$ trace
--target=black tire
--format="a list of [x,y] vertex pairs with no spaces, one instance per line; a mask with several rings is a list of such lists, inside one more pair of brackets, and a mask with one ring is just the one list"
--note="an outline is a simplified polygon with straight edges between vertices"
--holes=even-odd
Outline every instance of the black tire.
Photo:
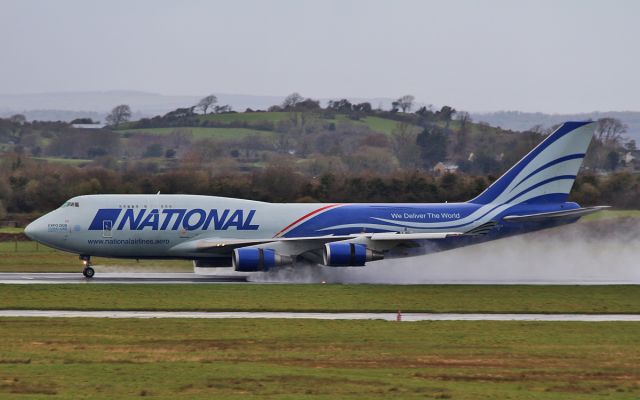
[[85,267],[83,271],[83,275],[87,278],[93,278],[94,274],[95,276],[95,271],[92,267],[88,266],[89,267]]

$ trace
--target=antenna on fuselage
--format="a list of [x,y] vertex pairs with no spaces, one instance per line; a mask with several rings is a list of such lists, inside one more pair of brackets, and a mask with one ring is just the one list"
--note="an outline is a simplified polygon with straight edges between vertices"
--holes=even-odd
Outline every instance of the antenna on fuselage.
[[157,194],[158,196],[160,193],[160,191],[158,191]]

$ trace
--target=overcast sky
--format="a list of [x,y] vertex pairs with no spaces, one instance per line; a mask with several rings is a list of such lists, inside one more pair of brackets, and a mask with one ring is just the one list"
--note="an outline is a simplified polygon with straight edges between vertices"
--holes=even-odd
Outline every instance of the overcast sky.
[[640,109],[640,1],[628,0],[471,1],[242,0],[213,1],[113,0],[97,1],[75,0],[0,0],[0,94],[106,90],[140,90],[165,94],[198,95],[221,93],[284,95],[294,91],[314,98],[363,97],[397,97],[410,92],[418,101],[473,111],[515,110],[553,112],[578,112]]

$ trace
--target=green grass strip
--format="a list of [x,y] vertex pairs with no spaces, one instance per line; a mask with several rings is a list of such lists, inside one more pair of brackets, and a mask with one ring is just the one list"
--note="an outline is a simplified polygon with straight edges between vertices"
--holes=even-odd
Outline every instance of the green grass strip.
[[598,399],[602,398],[633,399],[640,397],[640,323],[417,322],[273,320],[144,320],[1,318],[2,336],[0,343],[0,398],[81,398],[106,399],[148,396],[164,399],[251,399],[255,398],[286,399],[310,398],[323,399]]
[[0,309],[38,309],[101,310],[179,310],[202,311],[285,311],[350,312],[447,312],[468,313],[477,312],[500,313],[640,313],[640,286],[536,286],[514,285],[416,285],[412,286],[370,285],[209,284],[205,285],[171,284],[148,285],[142,284],[120,285],[115,284],[15,285],[0,285]]

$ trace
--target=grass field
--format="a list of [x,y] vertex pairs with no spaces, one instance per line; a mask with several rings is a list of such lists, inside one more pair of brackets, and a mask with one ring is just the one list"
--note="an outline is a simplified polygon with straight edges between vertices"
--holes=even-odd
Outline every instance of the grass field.
[[405,286],[383,285],[311,285],[263,284],[187,285],[111,285],[107,284],[85,285],[4,285],[0,286],[0,309],[124,310],[263,311],[318,311],[347,312],[351,311],[374,312],[425,312],[570,313],[640,313],[640,286],[536,286],[514,285],[415,285]]
[[[246,113],[224,114],[211,114],[199,117],[201,120],[214,121],[225,124],[238,123],[256,124],[261,122],[265,122],[277,123],[277,122],[291,119],[291,113],[287,112],[265,112],[263,113]],[[345,115],[341,114],[337,114],[333,120],[322,120],[328,122],[333,122],[338,124],[346,122],[365,125],[373,131],[387,134],[391,134],[396,127],[398,122],[394,120],[372,116],[364,118],[360,120],[351,120]],[[192,129],[195,137],[210,137],[210,129],[217,129],[229,131],[242,131],[238,129],[216,128],[181,128],[184,129]],[[156,128],[152,129],[142,129],[124,130],[120,132],[151,132],[159,134],[172,131],[177,128]],[[197,134],[198,130],[202,130],[202,134]],[[264,131],[257,131],[264,134]]]
[[74,159],[70,158],[50,157],[33,157],[34,160],[37,160],[50,162],[63,164],[74,165],[78,165],[87,164],[93,162],[93,160],[91,159]]
[[[52,249],[32,241],[5,241],[0,243],[0,272],[78,272],[82,270],[82,265],[77,255]],[[152,270],[153,269],[175,271],[193,271],[191,261],[173,260],[128,260],[94,257],[92,261],[95,265],[106,266],[121,266]]]
[[340,399],[590,399],[603,398],[636,399],[640,394],[640,323],[423,322],[405,323],[374,321],[253,320],[131,320],[2,318],[2,339],[0,343],[0,397],[37,398],[126,398],[130,397],[243,399],[252,398],[289,399],[299,398]]
[[188,131],[190,131],[195,139],[201,139],[205,138],[230,140],[228,139],[239,139],[247,136],[256,135],[271,137],[273,136],[273,132],[243,128],[230,128],[196,127],[185,127],[183,128],[156,128],[134,129],[123,130],[118,132],[125,133],[146,133],[158,135],[167,135],[176,130],[177,129]]
[[[362,120],[372,131],[383,133],[388,135],[392,134],[398,125],[398,122],[393,120],[377,117],[367,117]],[[416,126],[412,126],[413,132],[418,132],[422,129]]]
[[265,121],[274,122],[290,119],[292,115],[288,112],[260,112],[258,113],[240,113],[216,114],[200,115],[198,119],[206,121],[214,121],[227,124],[235,122],[252,123],[257,123]]
[[19,234],[24,232],[24,228],[20,227],[0,227],[0,233]]
[[600,220],[618,218],[640,218],[640,210],[605,210],[592,214],[588,215],[580,219],[581,222],[587,222],[589,221]]

